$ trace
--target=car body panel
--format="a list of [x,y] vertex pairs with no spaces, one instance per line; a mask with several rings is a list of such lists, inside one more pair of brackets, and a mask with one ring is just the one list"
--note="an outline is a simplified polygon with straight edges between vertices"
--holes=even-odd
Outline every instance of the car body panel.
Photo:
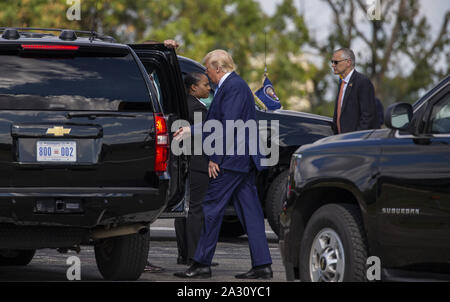
[[297,257],[302,230],[310,216],[304,216],[297,210],[306,208],[304,196],[313,190],[322,188],[326,190],[342,189],[348,192],[355,200],[359,207],[368,241],[369,255],[380,257],[383,267],[389,269],[402,269],[450,273],[448,266],[450,262],[450,132],[439,134],[428,132],[432,109],[439,102],[448,102],[450,86],[449,76],[414,104],[414,115],[407,132],[393,129],[368,130],[332,136],[301,147],[294,153],[291,163],[289,185],[291,189],[285,211],[281,216],[283,231],[280,240],[280,246],[286,267],[290,269],[289,277],[293,278],[293,268],[299,265]]
[[[4,82],[16,89],[28,89],[33,92],[41,86],[45,89],[45,82],[38,76],[46,74],[51,81],[72,81],[69,76],[77,73],[61,73],[59,78],[51,74],[63,69],[39,69],[39,63],[57,65],[64,68],[75,62],[78,56],[83,60],[95,63],[96,58],[127,58],[126,66],[133,69],[133,81],[140,83],[139,92],[147,98],[140,103],[121,103],[118,107],[90,108],[56,106],[48,107],[43,100],[28,98],[22,100],[23,107],[14,108],[16,102],[4,103],[13,108],[3,108],[0,114],[0,172],[0,222],[20,226],[74,227],[90,229],[100,226],[115,226],[134,223],[152,223],[168,205],[170,197],[177,194],[183,199],[185,186],[171,186],[170,180],[180,183],[185,175],[171,177],[170,172],[158,173],[154,172],[155,156],[155,125],[154,114],[163,112],[155,96],[143,64],[133,50],[126,45],[96,41],[80,38],[72,42],[62,41],[54,37],[39,38],[23,38],[13,41],[0,39],[0,54],[18,57],[11,64],[19,73],[22,63],[34,64],[35,68],[23,73],[32,81],[18,82],[17,77],[5,82],[7,75],[3,73]],[[38,157],[39,147],[43,143],[51,145],[66,143],[76,147],[76,158],[72,161],[52,161],[48,158],[43,161]],[[63,45],[74,45],[79,47],[78,54],[47,51],[39,52],[26,52],[20,48],[22,44]],[[175,100],[182,105],[170,107],[182,116],[184,90],[180,79],[170,90],[179,97]],[[170,56],[163,57],[148,53],[146,57],[164,65]],[[109,74],[104,72],[102,78],[91,75],[93,79],[129,77],[129,74]],[[167,68],[166,77],[176,77],[178,70]],[[121,87],[122,83],[117,81],[114,86],[109,86],[105,93]],[[64,100],[51,95],[51,99],[64,104]],[[178,68],[177,61],[170,61],[171,66]],[[83,104],[74,98],[74,102],[66,104]],[[97,68],[85,63],[85,68]],[[6,99],[8,95],[3,94],[1,98]],[[162,49],[164,45],[153,46]]]
[[[169,133],[169,141],[171,141],[172,130],[172,124],[176,121],[182,119],[187,120],[188,114],[186,95],[177,57],[174,50],[168,49],[161,44],[134,44],[130,45],[142,63],[147,74],[155,73],[158,79],[159,89],[160,90],[159,103],[164,113]],[[188,204],[184,204],[188,201],[188,173],[189,161],[185,155],[177,156],[170,152],[168,168],[168,173],[170,177],[167,197],[168,203],[165,213],[159,216],[169,218],[178,216],[178,214],[185,217]]]

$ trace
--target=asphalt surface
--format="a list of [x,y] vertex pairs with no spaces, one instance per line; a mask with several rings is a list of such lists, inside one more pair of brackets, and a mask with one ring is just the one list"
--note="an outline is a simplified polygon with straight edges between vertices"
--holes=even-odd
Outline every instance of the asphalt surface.
[[[71,265],[66,262],[71,255],[79,257],[81,265],[81,281],[103,281],[102,277],[97,269],[93,247],[83,247],[79,254],[70,250],[66,255],[50,249],[38,250],[35,256],[29,265],[23,267],[13,266],[0,266],[0,281],[67,281],[67,272]],[[173,219],[161,219],[150,225],[151,242],[149,256],[151,263],[163,268],[163,272],[146,272],[141,275],[140,281],[193,281],[178,278],[173,276],[174,272],[186,270],[186,266],[176,264],[177,251]],[[212,278],[200,280],[208,282],[237,282],[235,275],[249,270],[251,266],[247,237],[245,235],[237,238],[227,239],[221,239],[218,244],[213,262],[218,262],[218,266],[212,267]],[[266,233],[273,262],[272,268],[275,275],[271,282],[285,281],[285,274],[280,255],[277,237],[271,230],[270,226],[266,222]]]

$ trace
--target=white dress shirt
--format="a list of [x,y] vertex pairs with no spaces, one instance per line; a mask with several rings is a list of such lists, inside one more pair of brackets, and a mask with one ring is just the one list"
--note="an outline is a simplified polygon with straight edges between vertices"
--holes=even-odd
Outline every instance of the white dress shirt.
[[223,83],[226,79],[231,73],[232,72],[229,72],[225,74],[220,80],[217,86],[217,89],[215,91],[214,95],[215,95]]

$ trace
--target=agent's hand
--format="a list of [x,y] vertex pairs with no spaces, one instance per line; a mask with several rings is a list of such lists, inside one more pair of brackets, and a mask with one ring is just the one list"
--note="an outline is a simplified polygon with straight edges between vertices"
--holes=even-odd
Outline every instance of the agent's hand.
[[178,141],[182,140],[190,136],[191,130],[192,129],[188,126],[180,128],[175,132],[174,137],[174,138]]
[[218,175],[220,171],[219,165],[212,161],[209,161],[208,170],[209,175],[210,179],[211,177],[215,179]]
[[179,45],[175,40],[169,39],[167,40],[165,40],[164,43],[165,47],[170,48],[176,49],[180,46]]

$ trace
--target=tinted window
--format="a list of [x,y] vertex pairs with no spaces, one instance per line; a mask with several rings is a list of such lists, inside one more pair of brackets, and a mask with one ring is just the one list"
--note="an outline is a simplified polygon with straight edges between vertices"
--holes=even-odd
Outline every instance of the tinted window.
[[431,121],[432,133],[439,134],[450,134],[450,94],[446,94],[443,99],[436,104],[433,108],[430,120]]
[[154,71],[148,75],[150,80],[150,88],[152,92],[156,97],[157,100],[161,107],[162,107],[163,103],[163,98],[159,78],[156,72]]
[[7,55],[0,55],[0,109],[77,110],[98,110],[115,111],[138,110],[150,110],[149,93],[142,74],[131,54],[121,57],[26,57]]

